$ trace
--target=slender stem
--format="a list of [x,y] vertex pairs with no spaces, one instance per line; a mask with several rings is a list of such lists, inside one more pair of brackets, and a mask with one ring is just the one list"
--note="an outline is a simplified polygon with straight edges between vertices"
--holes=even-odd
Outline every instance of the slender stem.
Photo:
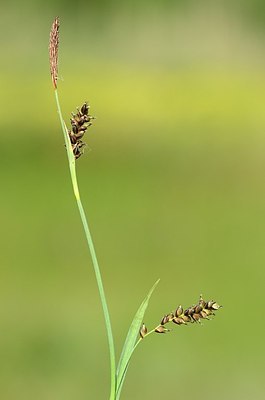
[[107,333],[109,348],[110,357],[111,379],[111,385],[110,400],[115,400],[116,396],[116,370],[115,353],[113,336],[112,331],[110,318],[100,270],[92,238],[80,197],[76,174],[75,163],[75,159],[73,154],[71,145],[68,133],[67,128],[63,119],[60,106],[57,89],[55,92],[55,96],[57,107],[58,112],[61,124],[64,135],[68,158],[71,177],[73,188],[79,211],[88,245],[96,278],[104,316]]
[[127,369],[129,365],[130,359],[134,352],[137,347],[143,340],[144,339],[151,334],[154,333],[157,327],[155,327],[144,336],[144,338],[140,337],[139,338],[136,342],[132,350],[131,351],[130,356],[127,363],[125,370],[124,368],[124,373],[122,378],[120,381],[116,391],[117,395],[117,400],[119,400],[123,384],[124,377],[126,373]]

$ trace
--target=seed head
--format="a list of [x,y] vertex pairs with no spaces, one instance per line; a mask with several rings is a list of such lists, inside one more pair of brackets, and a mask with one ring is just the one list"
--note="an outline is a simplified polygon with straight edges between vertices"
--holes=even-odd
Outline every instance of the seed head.
[[[197,304],[191,306],[184,310],[182,306],[178,306],[175,312],[171,312],[165,315],[162,319],[159,325],[148,333],[154,332],[159,333],[165,333],[171,331],[164,326],[164,325],[172,322],[177,325],[186,325],[189,323],[200,323],[204,319],[210,320],[210,316],[216,315],[213,313],[223,306],[220,306],[215,300],[205,301],[201,295]],[[147,330],[144,324],[143,325],[139,332],[142,339],[146,334]]]
[[55,89],[57,88],[58,70],[58,58],[59,38],[59,27],[60,23],[59,21],[59,17],[56,17],[52,25],[50,33],[49,49],[50,67],[51,76],[54,88]]
[[78,107],[76,114],[72,113],[72,117],[70,119],[71,127],[68,131],[69,136],[71,143],[75,159],[78,159],[84,152],[84,147],[87,145],[80,139],[82,139],[88,127],[92,125],[91,121],[95,118],[89,114],[89,106],[87,102],[85,102],[80,109]]
[[206,301],[201,296],[197,304],[191,306],[184,310],[182,306],[178,306],[175,313],[170,313],[165,315],[162,319],[159,325],[155,328],[155,332],[160,333],[165,333],[165,329],[164,325],[168,323],[172,322],[177,325],[185,325],[189,323],[193,323],[198,322],[199,324],[201,320],[205,319],[209,319],[209,316],[214,316],[214,311],[218,310],[221,306],[214,300]]

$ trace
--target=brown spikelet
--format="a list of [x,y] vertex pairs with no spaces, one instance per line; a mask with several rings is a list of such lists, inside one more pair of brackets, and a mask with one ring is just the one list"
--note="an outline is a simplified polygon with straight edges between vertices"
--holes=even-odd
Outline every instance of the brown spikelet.
[[58,69],[58,57],[59,37],[59,17],[56,17],[52,25],[50,33],[49,49],[50,67],[51,76],[54,88],[55,89],[57,89]]
[[165,333],[169,332],[169,329],[166,328],[162,325],[160,325],[155,328],[155,333]]
[[144,323],[143,323],[139,332],[142,339],[145,337],[148,331],[147,332],[147,328]]

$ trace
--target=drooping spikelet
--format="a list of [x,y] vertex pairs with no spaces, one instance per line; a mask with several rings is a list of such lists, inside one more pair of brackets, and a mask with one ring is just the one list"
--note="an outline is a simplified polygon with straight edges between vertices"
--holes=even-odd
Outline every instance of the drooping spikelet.
[[76,114],[72,113],[72,116],[70,120],[71,124],[71,129],[68,130],[69,136],[71,142],[74,155],[77,160],[83,153],[83,148],[87,145],[80,139],[82,139],[88,127],[92,125],[91,119],[95,119],[89,113],[89,106],[86,101],[79,110],[79,107]]
[[[181,305],[177,307],[176,311],[165,315],[162,319],[160,323],[157,327],[153,329],[154,332],[159,333],[164,333],[169,332],[169,329],[165,328],[165,325],[170,322],[179,325],[190,323],[199,322],[204,319],[211,319],[208,317],[215,315],[214,312],[218,310],[221,306],[217,302],[213,300],[207,301],[203,300],[201,295],[198,304],[192,306],[184,310]],[[145,335],[148,333],[145,325]],[[140,334],[141,338],[145,337],[141,334],[141,330],[140,329]]]
[[51,76],[54,88],[55,89],[57,88],[58,70],[58,57],[59,37],[59,27],[60,23],[59,21],[59,17],[56,17],[52,25],[52,27],[50,33],[49,50],[50,68]]

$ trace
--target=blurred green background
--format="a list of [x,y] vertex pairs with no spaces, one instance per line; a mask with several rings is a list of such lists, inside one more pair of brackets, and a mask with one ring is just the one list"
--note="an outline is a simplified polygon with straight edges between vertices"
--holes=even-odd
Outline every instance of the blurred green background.
[[56,111],[48,64],[48,40],[50,27],[55,16],[60,15],[59,92],[66,122],[77,106],[87,99],[97,119],[87,136],[88,149],[77,165],[83,202],[87,212],[100,262],[110,309],[118,354],[134,313],[147,292],[158,277],[161,281],[150,303],[145,322],[149,329],[160,322],[162,316],[182,303],[184,307],[196,302],[201,292],[207,299],[214,298],[224,306],[213,321],[186,327],[177,327],[168,335],[153,335],[139,347],[132,360],[122,398],[127,400],[168,398],[235,400],[264,398],[264,349],[265,179],[265,3],[261,1],[152,0],[81,2],[29,0],[2,2],[0,31],[1,51],[0,82],[1,203],[0,358],[0,398],[4,400],[66,400],[107,399],[109,391],[109,369],[108,350],[103,318],[90,258],[72,192],[63,140]]

